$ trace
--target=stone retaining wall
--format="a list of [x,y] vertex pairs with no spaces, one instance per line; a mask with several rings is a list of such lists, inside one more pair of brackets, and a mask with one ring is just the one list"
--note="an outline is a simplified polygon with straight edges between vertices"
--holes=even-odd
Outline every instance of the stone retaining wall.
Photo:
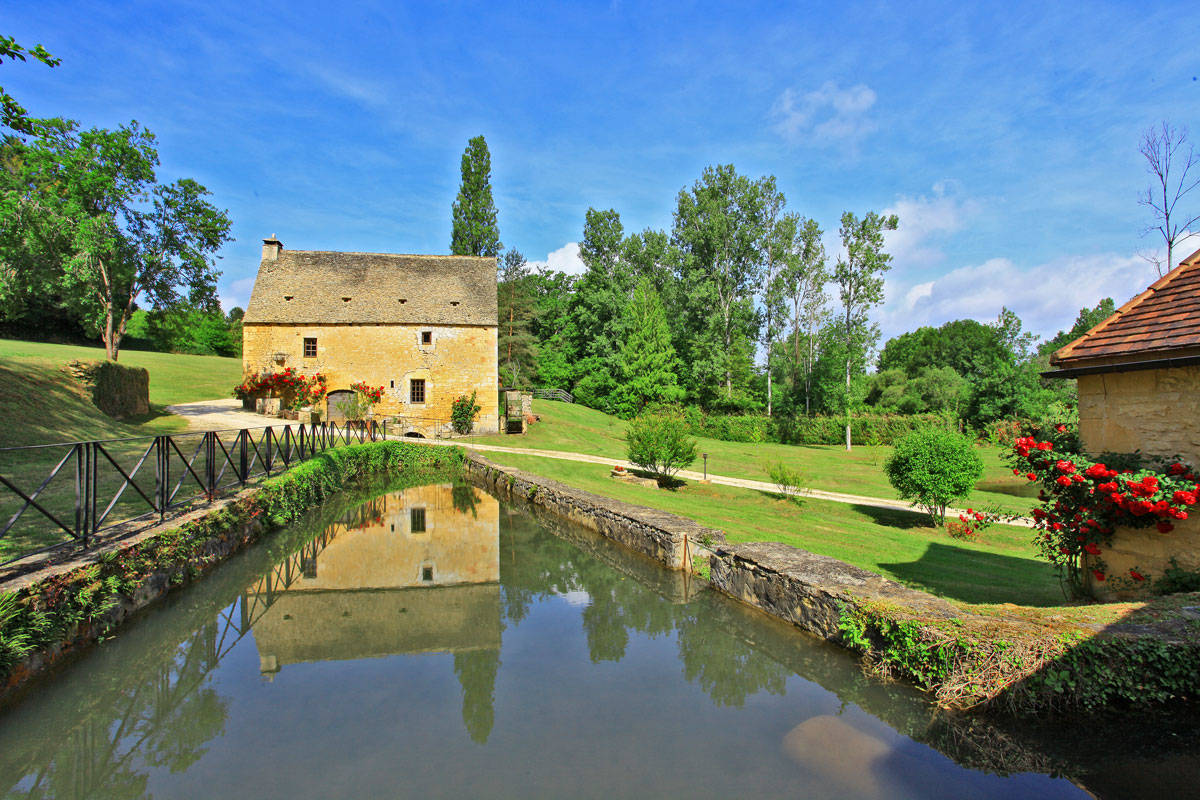
[[711,584],[726,594],[828,640],[840,641],[839,622],[844,610],[864,604],[884,603],[905,609],[928,619],[949,619],[963,615],[943,599],[908,587],[869,571],[834,559],[780,543],[762,542],[716,546],[710,558]]
[[564,518],[596,532],[672,569],[691,569],[692,556],[707,552],[707,548],[724,542],[723,532],[673,514],[596,495],[519,469],[497,465],[475,452],[469,450],[463,464],[467,474],[484,487],[504,495],[526,498]]

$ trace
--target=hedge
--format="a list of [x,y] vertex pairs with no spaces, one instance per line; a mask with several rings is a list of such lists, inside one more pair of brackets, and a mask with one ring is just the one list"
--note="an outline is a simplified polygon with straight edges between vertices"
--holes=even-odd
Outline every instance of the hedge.
[[[801,445],[828,445],[843,444],[845,440],[845,417],[837,416],[790,417],[769,417],[758,415],[731,415],[709,414],[690,406],[684,414],[691,434],[720,440],[750,443],[771,442]],[[856,445],[890,445],[903,436],[915,430],[932,426],[947,427],[946,419],[937,415],[862,414],[851,417],[852,443]]]

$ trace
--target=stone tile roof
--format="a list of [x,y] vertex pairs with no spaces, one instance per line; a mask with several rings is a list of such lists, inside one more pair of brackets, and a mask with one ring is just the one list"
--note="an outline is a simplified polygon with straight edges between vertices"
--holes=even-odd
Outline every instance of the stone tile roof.
[[1200,249],[1186,258],[1173,270],[1120,308],[1111,316],[1079,338],[1057,351],[1050,362],[1063,368],[1094,360],[1115,363],[1200,353]]
[[490,257],[409,255],[280,249],[276,258],[263,258],[244,318],[245,323],[354,324],[396,323],[493,326],[497,324],[496,259]]

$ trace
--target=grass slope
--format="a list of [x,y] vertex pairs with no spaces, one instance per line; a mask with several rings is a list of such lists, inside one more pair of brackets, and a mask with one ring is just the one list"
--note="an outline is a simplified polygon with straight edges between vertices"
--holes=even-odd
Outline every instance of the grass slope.
[[[150,401],[152,405],[163,406],[179,403],[229,397],[231,391],[242,379],[241,359],[220,357],[123,350],[119,353],[119,363],[130,366],[146,368],[150,374]],[[57,367],[72,359],[91,360],[104,360],[104,348],[53,344],[0,339],[0,361],[9,366],[19,368],[27,364],[39,364]]]
[[960,542],[927,524],[925,516],[914,512],[888,510],[809,499],[800,506],[769,493],[709,484],[689,483],[673,491],[636,486],[609,478],[607,466],[491,451],[485,455],[497,463],[513,466],[598,494],[675,513],[725,531],[730,542],[777,541],[846,561],[912,586],[966,604],[1018,603],[1031,606],[1051,606],[1064,602],[1052,566],[1035,558],[1029,529],[998,525],[984,531],[979,542]]
[[[765,443],[750,444],[723,441],[699,437],[698,451],[708,453],[708,471],[715,475],[770,481],[767,465],[779,461],[801,472],[806,487],[873,497],[898,498],[888,481],[881,468],[892,449],[886,446],[857,446],[848,454],[842,446],[800,446]],[[624,421],[580,405],[547,400],[534,400],[534,411],[542,418],[523,436],[496,435],[469,437],[464,440],[503,446],[574,452],[625,460]],[[979,508],[994,507],[1007,512],[1029,514],[1038,488],[1015,478],[1002,460],[999,448],[985,447],[981,449],[986,472],[964,504]],[[700,471],[702,462],[698,458],[691,468]]]

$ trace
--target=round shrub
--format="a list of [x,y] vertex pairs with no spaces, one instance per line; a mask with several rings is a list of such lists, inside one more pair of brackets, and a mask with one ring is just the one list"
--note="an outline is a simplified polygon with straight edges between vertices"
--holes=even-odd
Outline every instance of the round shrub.
[[688,426],[682,412],[676,409],[659,409],[641,415],[630,422],[626,432],[627,454],[630,462],[641,467],[662,478],[673,476],[676,472],[692,463],[696,457],[696,441],[687,435]]
[[947,506],[968,494],[983,473],[983,462],[971,441],[966,437],[953,431],[937,428],[926,428],[907,434],[896,442],[893,452],[884,465],[884,469],[891,483],[903,499],[912,501],[931,516],[939,524],[944,521]]

